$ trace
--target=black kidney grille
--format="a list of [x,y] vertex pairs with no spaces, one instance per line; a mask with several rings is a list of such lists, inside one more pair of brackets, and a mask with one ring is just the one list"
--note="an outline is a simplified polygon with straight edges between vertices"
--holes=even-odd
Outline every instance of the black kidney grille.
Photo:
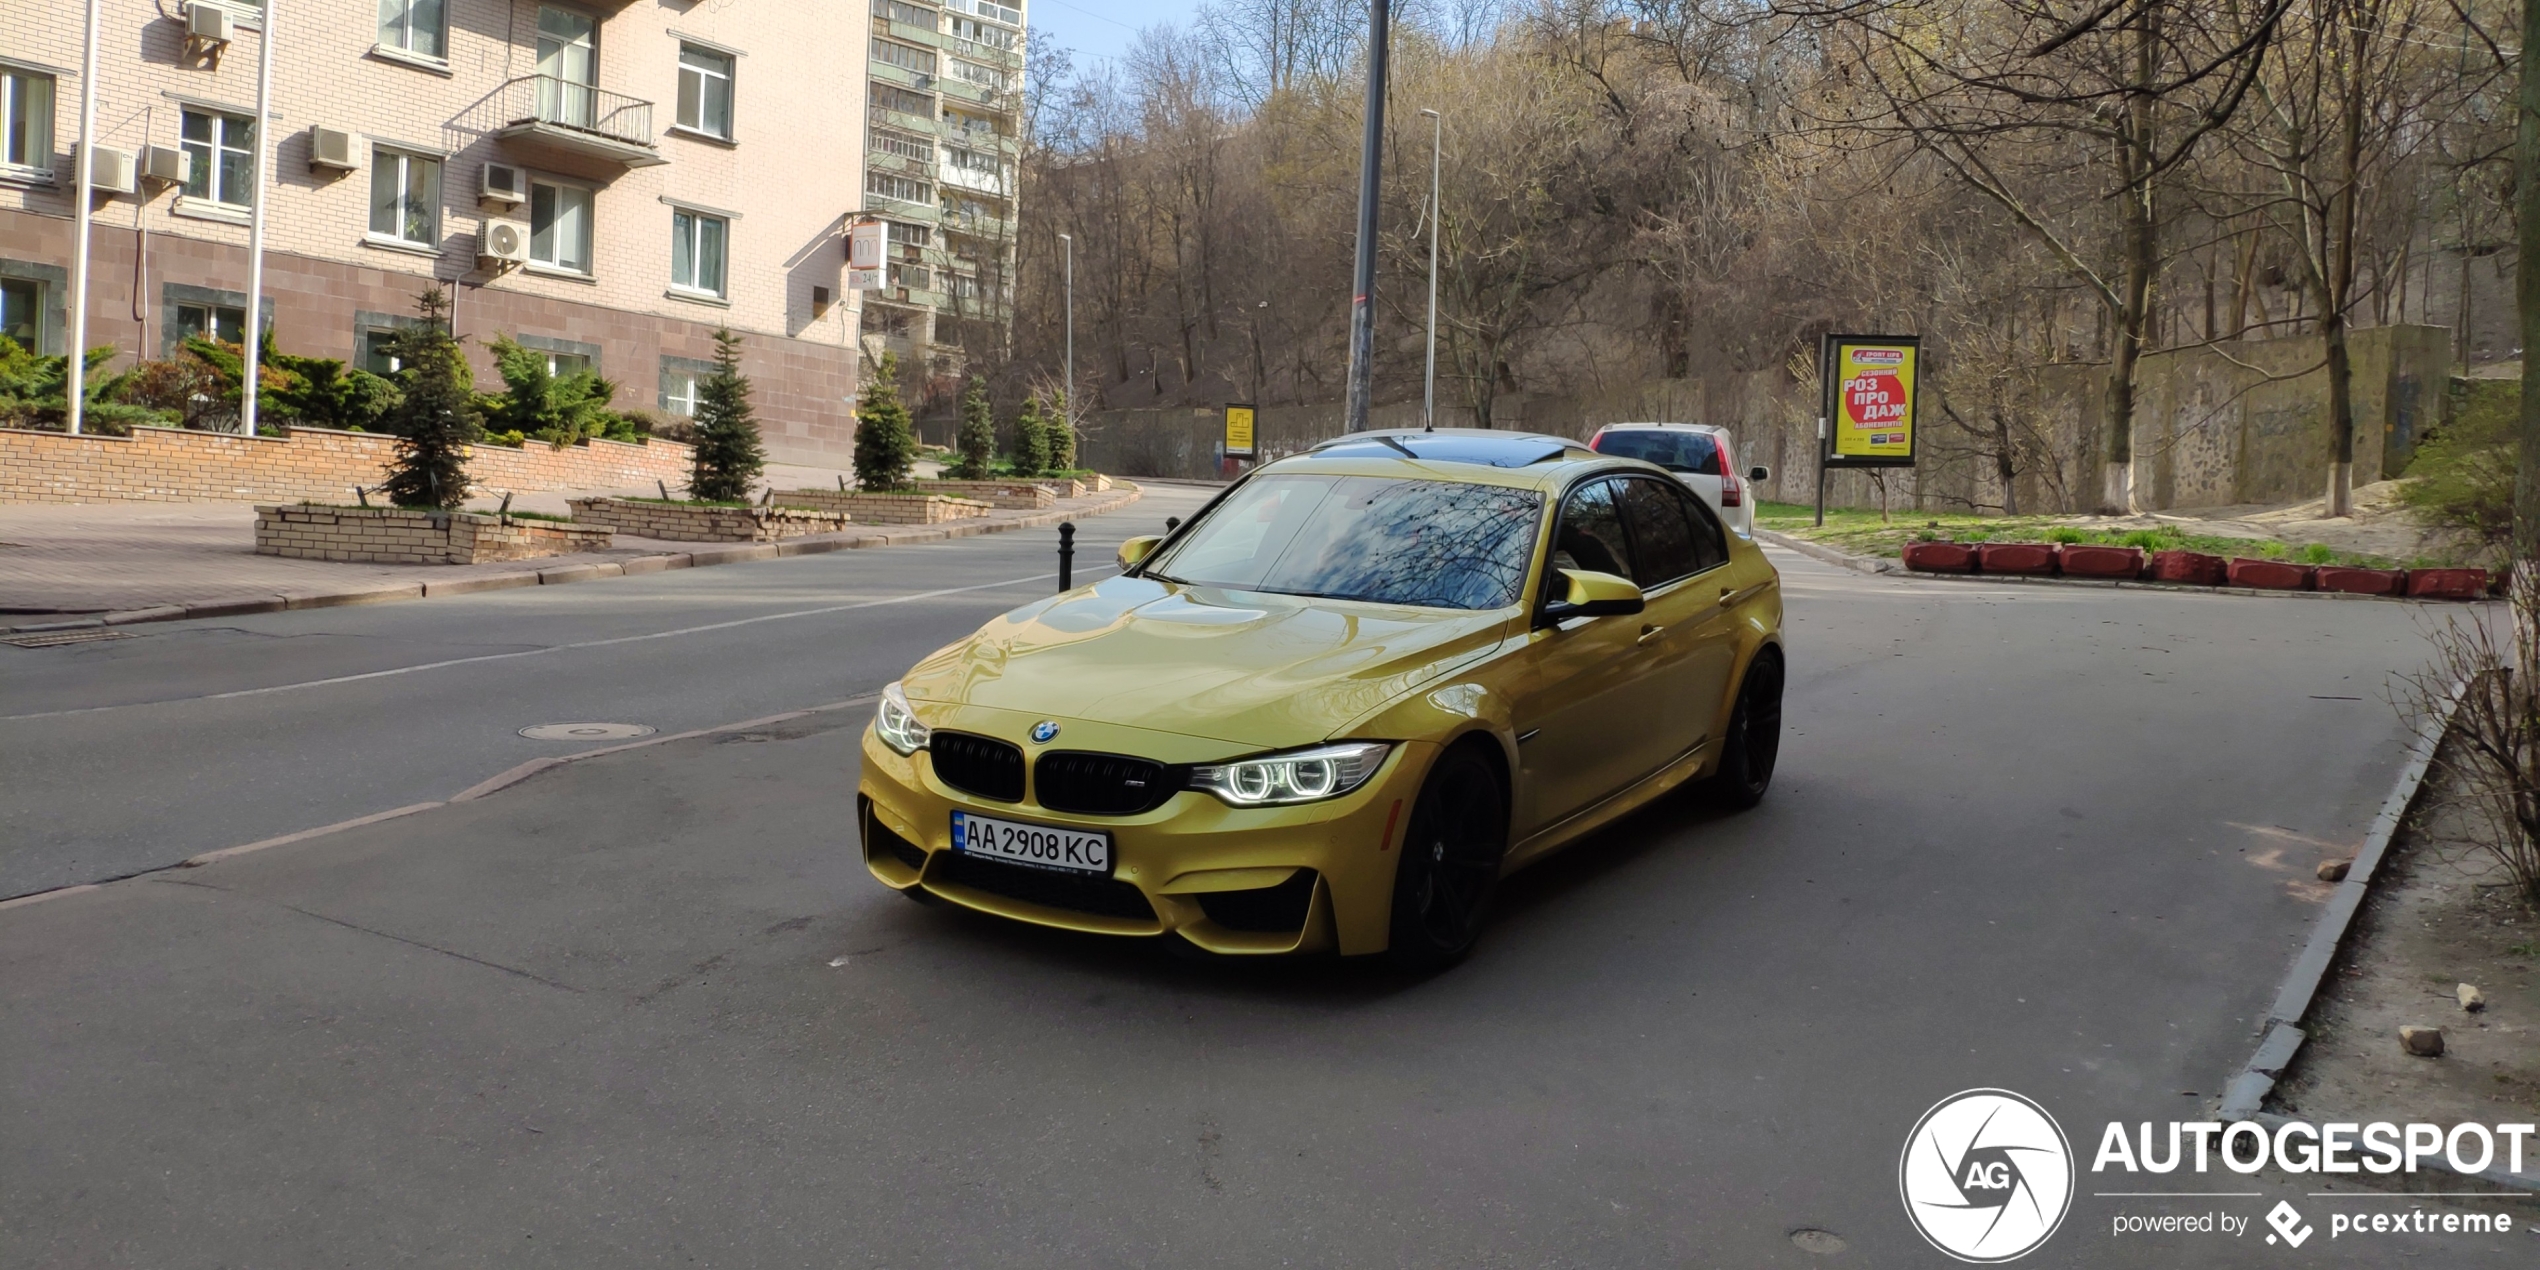
[[1147,759],[1089,752],[1056,751],[1040,755],[1035,764],[1035,792],[1038,803],[1053,810],[1092,815],[1133,815],[1155,809],[1171,797],[1179,784],[1170,768]]
[[940,852],[927,881],[948,883],[1046,907],[1124,919],[1153,921],[1154,910],[1135,885],[1100,876],[1052,870],[971,856],[957,850]]
[[1011,743],[964,733],[935,731],[927,742],[935,773],[946,785],[981,797],[1008,802],[1020,802],[1025,790],[1025,761],[1021,749]]

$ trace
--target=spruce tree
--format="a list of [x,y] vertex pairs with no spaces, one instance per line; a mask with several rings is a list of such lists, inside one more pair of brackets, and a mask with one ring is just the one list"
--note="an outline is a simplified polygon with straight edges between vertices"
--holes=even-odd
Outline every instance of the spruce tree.
[[1070,424],[1066,393],[1062,389],[1056,396],[1053,410],[1046,420],[1043,427],[1046,470],[1054,472],[1072,471],[1076,466],[1077,439]]
[[402,397],[388,420],[399,437],[389,478],[381,488],[395,505],[410,508],[455,509],[468,498],[467,447],[481,436],[482,427],[473,389],[472,375],[459,341],[448,331],[446,300],[435,288],[418,295],[421,324],[398,335],[395,352],[401,363]]
[[697,386],[696,431],[690,492],[692,499],[710,501],[746,501],[766,462],[761,435],[750,400],[751,383],[739,370],[739,338],[726,328],[714,332],[717,345],[715,371]]
[[898,490],[909,487],[917,445],[910,426],[909,414],[897,391],[898,362],[895,354],[885,352],[876,373],[866,385],[859,399],[853,459],[859,487],[870,492]]
[[1048,467],[1049,441],[1038,394],[1027,396],[1021,412],[1015,420],[1012,462],[1015,474],[1024,477],[1038,476]]
[[992,406],[984,379],[973,377],[962,401],[962,419],[957,438],[958,459],[949,473],[954,479],[979,480],[990,477],[995,456],[996,437]]

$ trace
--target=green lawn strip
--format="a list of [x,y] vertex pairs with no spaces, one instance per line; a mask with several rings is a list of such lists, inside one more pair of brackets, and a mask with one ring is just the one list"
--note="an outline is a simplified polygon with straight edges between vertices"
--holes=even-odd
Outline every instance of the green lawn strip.
[[2430,559],[2402,562],[2385,557],[2336,550],[2324,545],[2190,533],[2176,524],[2137,530],[2109,530],[2080,527],[2054,516],[1990,517],[1965,513],[1897,512],[1884,524],[1874,509],[1828,508],[1824,527],[1815,526],[1813,507],[1769,501],[1758,503],[1755,526],[1857,554],[1895,558],[1908,540],[1939,540],[1963,543],[2028,542],[2131,546],[2149,551],[2184,550],[2219,556],[2280,560],[2309,565],[2338,565],[2375,568],[2431,567],[2441,563]]
[[745,500],[717,500],[667,499],[655,497],[620,496],[619,501],[686,507],[753,508],[758,504]]

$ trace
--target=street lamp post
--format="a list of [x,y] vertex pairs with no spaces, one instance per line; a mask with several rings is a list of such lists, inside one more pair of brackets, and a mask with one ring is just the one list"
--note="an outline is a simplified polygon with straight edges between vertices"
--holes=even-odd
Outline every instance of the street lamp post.
[[256,437],[260,390],[259,372],[261,348],[265,244],[267,217],[268,158],[280,153],[271,136],[271,100],[278,3],[268,0],[262,7],[256,116],[251,133],[256,150],[252,162],[252,203],[250,233],[248,307],[245,320],[241,391],[241,431],[247,437]]
[[[86,383],[85,362],[93,209],[93,162],[95,143],[100,14],[99,0],[88,0],[82,59],[80,114],[75,185],[76,211],[75,246],[70,284],[72,314],[67,366],[66,430],[74,436],[83,432]],[[30,351],[41,354],[41,347]]]
[[1373,323],[1383,119],[1388,72],[1389,0],[1369,0],[1370,30],[1367,54],[1368,77],[1350,333],[1345,432],[1365,431],[1372,395]]
[[1073,348],[1073,297],[1072,234],[1058,235],[1064,245],[1065,257],[1065,341],[1064,364],[1065,387],[1062,402],[1063,418],[1072,436],[1074,407]]
[[1441,224],[1440,179],[1442,132],[1442,116],[1436,109],[1424,109],[1420,112],[1433,120],[1432,188],[1430,192],[1429,227],[1430,246],[1429,261],[1426,364],[1424,394],[1424,429],[1434,430],[1436,352],[1437,268]]

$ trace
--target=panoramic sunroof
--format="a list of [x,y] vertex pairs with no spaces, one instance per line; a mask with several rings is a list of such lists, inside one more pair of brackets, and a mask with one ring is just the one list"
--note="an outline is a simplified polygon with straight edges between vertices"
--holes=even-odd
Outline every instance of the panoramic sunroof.
[[1468,463],[1515,469],[1554,458],[1576,446],[1558,439],[1529,435],[1486,436],[1467,433],[1404,432],[1339,438],[1315,447],[1313,453],[1338,457],[1410,457],[1425,461]]

